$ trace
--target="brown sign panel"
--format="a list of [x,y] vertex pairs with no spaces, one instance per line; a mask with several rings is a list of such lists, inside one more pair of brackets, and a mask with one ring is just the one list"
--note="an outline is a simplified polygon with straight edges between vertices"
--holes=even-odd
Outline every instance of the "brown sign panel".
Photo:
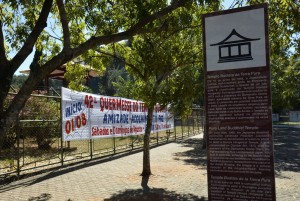
[[203,16],[203,35],[205,58],[205,73],[206,125],[208,152],[208,196],[210,201],[233,200],[265,200],[276,201],[275,186],[272,128],[272,116],[270,84],[269,45],[267,24],[268,24],[267,4],[252,6],[207,14]]

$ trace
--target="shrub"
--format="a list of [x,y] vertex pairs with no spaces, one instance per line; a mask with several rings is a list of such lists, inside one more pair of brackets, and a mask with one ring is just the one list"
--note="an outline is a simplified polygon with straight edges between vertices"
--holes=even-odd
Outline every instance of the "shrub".
[[32,137],[36,140],[39,149],[50,149],[52,144],[54,143],[54,138],[60,136],[59,131],[60,131],[59,127],[60,115],[59,100],[55,100],[50,98],[42,97],[31,97],[27,102],[23,110],[21,115],[21,119],[26,119],[27,121],[21,124],[24,126],[23,133],[25,137]]
[[[47,92],[45,91],[38,91],[40,97],[32,96],[29,98],[19,116],[20,122],[18,126],[20,130],[20,137],[23,138],[29,137],[34,138],[37,144],[39,149],[50,149],[54,141],[55,137],[60,136],[60,123],[60,99],[55,99],[44,96]],[[14,125],[7,134],[2,142],[0,142],[3,148],[13,148],[16,141],[17,133],[16,129],[16,125]],[[5,101],[5,107],[14,97],[13,95],[8,97]]]

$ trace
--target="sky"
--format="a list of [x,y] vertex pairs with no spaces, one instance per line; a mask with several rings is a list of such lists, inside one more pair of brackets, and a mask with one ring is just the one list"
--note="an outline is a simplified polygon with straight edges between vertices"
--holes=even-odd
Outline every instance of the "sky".
[[[27,70],[29,70],[29,66],[30,66],[32,59],[33,61],[34,52],[34,50],[26,59],[21,65],[19,69],[17,70],[15,74],[18,75],[22,74],[20,72],[20,71]],[[224,9],[228,9],[231,5],[233,1],[234,0],[225,0],[223,4],[224,5]],[[12,56],[14,55],[9,55]]]

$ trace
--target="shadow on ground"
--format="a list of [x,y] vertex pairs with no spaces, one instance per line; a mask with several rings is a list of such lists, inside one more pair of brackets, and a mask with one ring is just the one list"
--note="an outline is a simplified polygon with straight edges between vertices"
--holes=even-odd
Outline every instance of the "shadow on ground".
[[30,201],[46,201],[50,200],[52,196],[51,195],[51,194],[44,193],[39,196],[35,197],[31,197],[27,200]]
[[[128,152],[126,152],[114,155],[107,156],[93,160],[91,160],[81,161],[77,163],[73,163],[69,165],[62,166],[56,167],[50,169],[46,169],[42,171],[35,172],[32,174],[24,175],[19,178],[15,177],[12,177],[5,180],[4,178],[2,181],[0,177],[0,193],[3,192],[11,190],[17,188],[31,186],[47,180],[81,169],[83,169],[97,164],[109,162],[116,159],[134,154],[139,152],[141,150],[137,150],[139,149]],[[9,183],[16,181],[15,183],[11,184]]]
[[202,149],[203,139],[197,138],[189,138],[189,139],[183,141],[181,144],[186,147],[190,147],[193,149],[183,152],[179,152],[174,154],[174,159],[177,160],[183,160],[185,163],[194,165],[200,168],[205,169],[206,169],[207,163],[207,153],[206,149]]
[[282,171],[290,171],[299,172],[300,170],[300,128],[288,127],[284,128],[273,128],[274,140],[275,164],[275,169],[277,174],[281,172]]
[[[274,148],[275,164],[276,176],[280,176],[280,171],[288,171],[299,172],[300,170],[300,128],[292,127],[273,127],[274,143]],[[207,164],[206,158],[207,154],[206,150],[202,150],[202,145],[203,139],[195,138],[190,138],[180,143],[186,147],[191,147],[192,149],[188,151],[175,153],[174,156],[176,160],[183,160],[187,164],[192,164],[200,168],[206,168]]]
[[188,201],[192,200],[197,201],[204,201],[208,200],[202,197],[200,199],[198,196],[190,194],[179,194],[173,191],[168,191],[164,189],[160,188],[152,188],[146,193],[141,189],[131,189],[123,191],[117,194],[115,194],[111,197],[103,200],[108,201],[138,201],[142,200],[147,201],[172,201],[177,200],[184,201]]
[[114,194],[109,198],[103,200],[106,201],[175,201],[173,200],[188,201],[192,200],[195,201],[207,201],[207,199],[203,197],[199,198],[198,196],[191,194],[180,194],[174,191],[169,191],[165,189],[161,188],[149,188],[148,183],[149,177],[143,177],[141,183],[142,189],[128,189]]

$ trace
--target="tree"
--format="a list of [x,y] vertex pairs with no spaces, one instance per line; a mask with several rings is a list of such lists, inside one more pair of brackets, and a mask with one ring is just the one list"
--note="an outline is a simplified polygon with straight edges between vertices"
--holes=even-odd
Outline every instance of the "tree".
[[286,80],[286,72],[285,72],[288,65],[288,57],[283,55],[281,56],[272,57],[271,62],[272,78],[271,76],[272,100],[272,104],[273,112],[275,113],[279,113],[283,110],[288,108],[287,100],[288,96],[285,96],[286,86],[286,82],[289,80]]
[[[154,22],[164,17],[167,22],[168,19],[167,15],[177,9],[177,8],[190,5],[193,1],[185,0],[174,0],[169,4],[167,0],[163,1],[158,0],[152,1],[139,1],[131,0],[127,1],[119,0],[113,0],[99,1],[95,0],[83,1],[78,0],[72,1],[54,0],[47,0],[41,1],[37,0],[21,1],[5,0],[0,3],[0,65],[1,69],[0,82],[0,145],[11,124],[16,120],[20,111],[36,86],[50,73],[57,68],[79,56],[91,63],[96,62],[92,57],[94,48],[130,38],[135,35],[142,34],[149,32],[161,32],[165,27],[157,26]],[[4,107],[4,101],[6,98],[11,84],[13,75],[20,66],[31,53],[34,49],[41,53],[39,61],[31,70],[28,78],[22,86],[15,98],[10,102],[8,108]],[[7,57],[10,52],[16,53],[12,58]]]
[[13,77],[11,86],[15,88],[15,89],[19,89],[24,83],[28,76],[26,75],[23,74],[19,75],[14,75]]
[[299,110],[300,108],[300,93],[299,89],[300,83],[300,62],[299,58],[290,57],[285,59],[279,58],[274,59],[275,62],[273,64],[274,68],[273,73],[272,91],[273,103],[273,111],[279,113],[283,110],[290,110],[288,109]]
[[106,69],[106,70],[103,75],[103,76],[100,77],[100,85],[99,83],[100,94],[104,95],[113,96],[117,93],[116,89],[113,84],[119,82],[119,80],[126,80],[130,79],[130,75],[128,73],[125,68],[125,64],[124,64],[123,60],[117,59],[114,58],[111,63]]
[[[201,26],[200,17],[204,9],[201,10],[195,5],[193,12],[183,8],[173,12],[170,17],[174,19],[167,22],[168,30],[160,33],[148,33],[141,36],[137,36],[133,37],[130,43],[116,43],[107,48],[98,51],[109,58],[118,58],[125,63],[126,68],[133,77],[134,82],[127,81],[123,80],[122,84],[115,84],[124,92],[131,98],[144,101],[148,109],[147,123],[144,136],[143,159],[143,165],[142,176],[149,176],[151,173],[150,158],[150,150],[149,145],[154,107],[158,103],[164,108],[167,104],[171,104],[182,112],[190,108],[196,96],[196,92],[198,88],[198,79],[201,71],[202,55],[201,43],[202,39],[199,29]],[[121,89],[125,87],[126,91]]]
[[289,102],[290,109],[299,110],[300,110],[300,89],[299,91],[300,85],[300,58],[290,58],[289,66],[288,67],[286,71],[286,80],[288,80],[287,85],[287,92],[289,99],[288,104]]
[[[194,46],[194,41],[185,38],[187,35],[182,31],[168,38],[165,36],[153,36],[153,34],[140,37],[135,37],[131,49],[125,54],[126,67],[134,78],[134,84],[130,86],[135,99],[144,101],[148,109],[148,112],[146,128],[144,136],[143,159],[143,167],[142,176],[148,176],[151,174],[150,159],[150,149],[149,144],[152,125],[152,115],[154,110],[154,106],[158,103],[163,107],[168,104],[180,102],[179,98],[182,102],[181,108],[189,108],[196,94],[191,92],[193,92],[191,83],[186,82],[181,86],[182,82],[179,81],[183,72],[188,72],[188,69],[194,68],[199,68],[199,64],[202,60],[202,58],[196,57],[202,52],[198,48]],[[194,81],[193,76],[198,77],[197,70],[192,74],[188,74],[184,77],[190,77],[190,80]],[[189,93],[183,94],[184,96],[173,98],[180,93],[184,93],[185,87],[189,89]]]
[[251,5],[265,2],[269,2],[269,21],[270,55],[272,85],[272,104],[274,112],[279,112],[284,109],[288,109],[292,107],[292,104],[295,104],[295,91],[292,92],[293,89],[298,89],[291,82],[291,77],[294,77],[291,72],[295,75],[300,72],[297,68],[292,70],[292,60],[295,58],[299,58],[300,54],[300,5],[298,1],[290,0],[277,1],[254,0],[234,0],[232,5],[238,6]]

